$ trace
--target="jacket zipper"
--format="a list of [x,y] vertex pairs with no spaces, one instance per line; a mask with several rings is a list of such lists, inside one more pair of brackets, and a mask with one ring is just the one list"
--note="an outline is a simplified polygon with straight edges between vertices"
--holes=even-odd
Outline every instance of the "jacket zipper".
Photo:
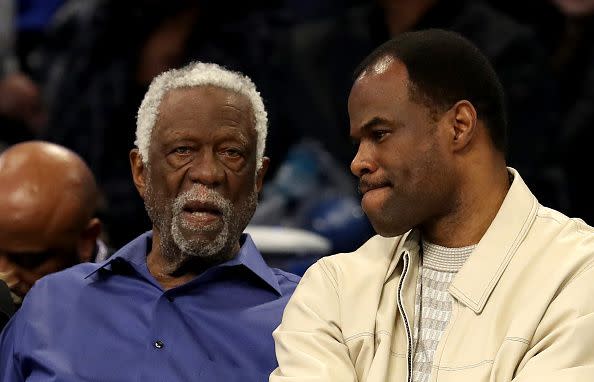
[[405,326],[407,337],[407,381],[412,382],[412,341],[411,330],[407,316],[402,303],[403,300],[402,295],[402,286],[405,278],[408,272],[409,258],[408,252],[403,253],[403,261],[404,263],[403,272],[399,282],[398,291],[398,306],[400,313],[403,318]]

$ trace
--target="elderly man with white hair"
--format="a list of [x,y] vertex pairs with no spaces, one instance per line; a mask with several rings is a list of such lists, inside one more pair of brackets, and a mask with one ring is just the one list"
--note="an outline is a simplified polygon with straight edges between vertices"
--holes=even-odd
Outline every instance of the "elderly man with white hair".
[[298,277],[267,266],[249,236],[242,233],[254,212],[269,158],[263,157],[268,119],[261,98],[250,78],[213,64],[193,63],[181,69],[168,71],[154,79],[141,104],[138,115],[135,147],[130,154],[133,178],[154,227],[125,246],[104,263],[83,264],[44,278],[35,284],[20,309],[3,332],[0,345],[0,381],[256,381],[264,381],[276,366],[272,331],[280,322],[283,309],[298,282]]

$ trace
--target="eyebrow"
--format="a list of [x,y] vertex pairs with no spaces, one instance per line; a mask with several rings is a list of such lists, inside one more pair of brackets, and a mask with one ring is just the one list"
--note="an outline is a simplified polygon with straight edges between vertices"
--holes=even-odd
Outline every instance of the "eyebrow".
[[379,125],[389,124],[392,123],[388,120],[384,118],[379,117],[375,117],[370,120],[364,123],[361,128],[362,131],[366,132]]
[[[381,125],[394,125],[397,127],[403,124],[400,122],[396,122],[389,120],[385,118],[379,117],[376,116],[371,119],[363,124],[361,128],[361,131],[363,135],[367,133],[375,127]],[[357,138],[351,135],[351,141],[355,144],[358,140]]]

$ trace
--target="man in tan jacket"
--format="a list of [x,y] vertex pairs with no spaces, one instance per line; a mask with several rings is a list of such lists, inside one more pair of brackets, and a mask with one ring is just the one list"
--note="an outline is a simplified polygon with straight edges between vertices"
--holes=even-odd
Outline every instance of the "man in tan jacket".
[[502,87],[487,59],[471,43],[456,34],[436,29],[403,34],[376,49],[358,68],[348,103],[352,137],[359,147],[350,167],[361,183],[362,206],[378,234],[353,253],[325,257],[307,271],[286,309],[281,324],[274,334],[279,367],[271,374],[270,382],[350,381],[531,382],[594,381],[594,229],[578,219],[572,219],[540,205],[516,171],[505,166],[506,125]]

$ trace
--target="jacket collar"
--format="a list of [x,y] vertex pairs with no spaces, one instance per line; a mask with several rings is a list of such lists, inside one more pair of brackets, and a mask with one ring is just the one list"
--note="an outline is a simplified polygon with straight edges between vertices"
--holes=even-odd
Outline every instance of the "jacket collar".
[[510,188],[495,218],[471,255],[454,279],[449,289],[450,293],[457,299],[471,309],[477,314],[481,313],[496,285],[520,245],[523,241],[535,219],[538,208],[538,202],[515,169],[507,168],[514,178]]
[[391,260],[389,264],[388,270],[385,276],[384,282],[390,277],[395,270],[397,265],[401,260],[404,254],[408,253],[413,256],[418,257],[419,252],[420,248],[420,232],[416,229],[412,229],[404,234],[392,245],[392,249],[388,252],[392,256]]

